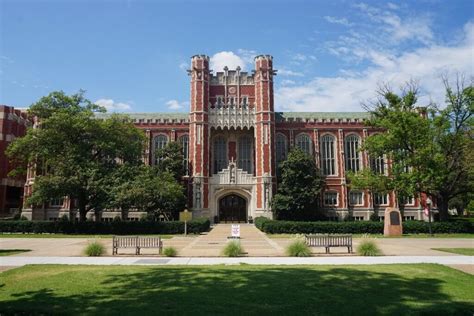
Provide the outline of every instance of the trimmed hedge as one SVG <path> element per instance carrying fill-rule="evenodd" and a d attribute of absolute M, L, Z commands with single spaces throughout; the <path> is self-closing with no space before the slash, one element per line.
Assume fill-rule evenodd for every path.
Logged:
<path fill-rule="evenodd" d="M 326 221 L 316 222 L 278 221 L 268 219 L 263 217 L 255 218 L 255 226 L 265 233 L 276 234 L 282 233 L 299 234 L 314 234 L 318 233 L 331 234 L 383 234 L 384 226 L 383 222 L 362 221 L 350 222 L 330 222 Z M 474 233 L 474 224 L 467 222 L 433 222 L 432 227 L 433 233 Z M 407 221 L 403 223 L 403 233 L 408 234 L 429 233 L 429 223 L 421 221 Z"/>
<path fill-rule="evenodd" d="M 88 221 L 84 222 L 58 221 L 0 221 L 0 233 L 50 233 L 73 234 L 113 234 L 117 235 L 138 234 L 180 234 L 184 233 L 184 222 L 174 221 L 166 222 L 144 221 L 131 222 L 125 221 L 99 222 Z M 188 233 L 198 233 L 208 231 L 210 227 L 210 220 L 204 219 L 198 219 L 188 222 L 187 227 Z"/>

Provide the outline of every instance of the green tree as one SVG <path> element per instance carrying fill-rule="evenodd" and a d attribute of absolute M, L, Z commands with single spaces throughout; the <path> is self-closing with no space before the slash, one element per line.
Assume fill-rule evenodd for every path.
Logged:
<path fill-rule="evenodd" d="M 466 88 L 458 77 L 456 89 L 452 89 L 446 79 L 445 83 L 447 99 L 445 108 L 441 109 L 435 106 L 421 108 L 417 106 L 418 89 L 414 83 L 409 83 L 399 96 L 386 86 L 379 91 L 380 96 L 377 102 L 366 107 L 371 111 L 372 116 L 367 125 L 385 132 L 369 136 L 362 148 L 368 152 L 369 156 L 376 157 L 385 154 L 391 161 L 390 175 L 381 177 L 388 177 L 390 181 L 383 181 L 383 190 L 395 190 L 398 196 L 415 196 L 424 193 L 434 197 L 440 213 L 440 217 L 443 221 L 448 218 L 448 205 L 449 201 L 459 195 L 473 191 L 473 167 L 468 156 L 468 149 L 472 141 L 472 126 L 473 94 L 472 84 Z M 365 174 L 355 175 L 358 180 L 353 179 L 352 182 L 362 181 Z"/>
<path fill-rule="evenodd" d="M 67 196 L 74 200 L 80 215 L 80 220 L 85 220 L 87 212 L 91 210 L 100 212 L 110 204 L 110 189 L 113 184 L 112 174 L 121 163 L 140 164 L 144 140 L 143 133 L 135 127 L 131 121 L 124 116 L 114 115 L 104 119 L 98 119 L 94 116 L 94 112 L 104 112 L 102 108 L 85 99 L 82 91 L 69 97 L 62 92 L 54 92 L 42 98 L 30 107 L 30 114 L 36 116 L 40 123 L 39 128 L 29 129 L 25 137 L 19 138 L 10 144 L 6 152 L 9 157 L 21 166 L 13 172 L 17 173 L 26 171 L 25 165 L 36 166 L 36 175 L 32 193 L 27 202 L 34 205 L 45 203 L 54 198 L 61 198 Z"/>
<path fill-rule="evenodd" d="M 183 149 L 181 144 L 173 141 L 168 143 L 164 148 L 157 149 L 155 154 L 157 158 L 158 162 L 156 168 L 161 172 L 169 172 L 174 176 L 176 180 L 180 181 L 184 175 L 185 171 L 184 167 L 184 163 Z"/>
<path fill-rule="evenodd" d="M 274 196 L 271 203 L 272 209 L 278 219 L 293 220 L 304 220 L 317 218 L 320 214 L 317 213 L 318 197 L 322 188 L 322 179 L 313 158 L 298 148 L 293 148 L 288 155 L 287 159 L 280 164 L 281 170 L 281 183 L 278 185 L 277 192 Z"/>

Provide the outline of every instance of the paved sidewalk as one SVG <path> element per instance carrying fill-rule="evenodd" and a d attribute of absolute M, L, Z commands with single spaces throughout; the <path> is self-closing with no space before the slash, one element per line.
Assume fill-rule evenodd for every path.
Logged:
<path fill-rule="evenodd" d="M 17 266 L 21 266 L 29 264 L 57 264 L 80 265 L 209 265 L 232 264 L 275 265 L 353 265 L 366 264 L 370 265 L 375 264 L 403 264 L 434 263 L 446 265 L 474 265 L 474 256 L 391 256 L 369 257 L 352 256 L 338 257 L 307 257 L 303 258 L 291 257 L 240 257 L 236 258 L 216 257 L 179 257 L 175 258 L 159 257 L 32 257 L 11 256 L 7 257 L 0 257 L 0 267 Z"/>

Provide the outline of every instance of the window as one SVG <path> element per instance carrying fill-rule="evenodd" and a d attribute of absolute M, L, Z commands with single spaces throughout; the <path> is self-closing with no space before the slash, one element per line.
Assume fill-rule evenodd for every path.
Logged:
<path fill-rule="evenodd" d="M 415 216 L 404 216 L 403 219 L 405 221 L 411 221 L 415 220 Z"/>
<path fill-rule="evenodd" d="M 364 221 L 364 216 L 354 216 L 352 217 L 354 221 Z"/>
<path fill-rule="evenodd" d="M 359 191 L 350 191 L 349 196 L 349 201 L 350 205 L 363 205 L 363 192 Z"/>
<path fill-rule="evenodd" d="M 360 167 L 359 151 L 359 137 L 355 135 L 350 135 L 345 138 L 345 166 L 346 170 L 354 171 L 355 172 L 359 171 Z"/>
<path fill-rule="evenodd" d="M 323 175 L 336 175 L 335 162 L 335 137 L 331 135 L 324 135 L 321 139 L 320 149 L 321 153 L 321 166 Z"/>
<path fill-rule="evenodd" d="M 227 158 L 227 145 L 226 141 L 223 136 L 219 136 L 214 139 L 213 149 L 214 164 L 213 162 L 214 168 L 214 173 L 217 173 L 223 169 L 227 167 L 228 163 Z"/>
<path fill-rule="evenodd" d="M 248 96 L 243 96 L 242 99 L 242 106 L 245 107 L 248 105 Z"/>
<path fill-rule="evenodd" d="M 223 104 L 223 97 L 221 96 L 217 96 L 216 99 L 216 104 L 219 109 Z"/>
<path fill-rule="evenodd" d="M 181 146 L 182 146 L 183 162 L 184 173 L 185 175 L 189 175 L 189 137 L 188 135 L 184 135 L 180 138 Z"/>
<path fill-rule="evenodd" d="M 310 137 L 306 134 L 299 134 L 296 138 L 296 146 L 302 150 L 309 155 L 311 155 L 311 141 Z"/>
<path fill-rule="evenodd" d="M 403 196 L 401 197 L 400 198 L 400 204 L 405 205 L 414 205 L 414 198 L 413 196 L 409 197 L 405 197 Z"/>
<path fill-rule="evenodd" d="M 276 158 L 277 168 L 279 164 L 280 163 L 286 159 L 287 155 L 287 145 L 286 136 L 282 134 L 277 134 L 276 137 Z"/>
<path fill-rule="evenodd" d="M 50 202 L 50 206 L 53 207 L 62 207 L 63 205 L 64 199 L 62 198 L 57 198 L 55 199 L 51 199 Z"/>
<path fill-rule="evenodd" d="M 166 135 L 159 135 L 154 137 L 153 148 L 153 154 L 154 158 L 153 160 L 155 165 L 158 164 L 158 157 L 156 156 L 156 152 L 159 150 L 164 148 L 167 144 L 168 140 Z"/>
<path fill-rule="evenodd" d="M 250 136 L 243 136 L 239 138 L 238 149 L 238 157 L 237 166 L 243 170 L 249 172 L 247 173 L 252 173 L 252 140 Z"/>
<path fill-rule="evenodd" d="M 325 192 L 324 195 L 324 205 L 331 206 L 336 206 L 338 203 L 338 193 L 336 192 Z"/>
<path fill-rule="evenodd" d="M 388 195 L 386 194 L 378 193 L 374 193 L 374 204 L 377 205 L 387 205 L 388 203 Z"/>
<path fill-rule="evenodd" d="M 381 156 L 374 158 L 370 158 L 370 166 L 372 171 L 377 174 L 385 174 L 385 161 L 383 156 Z"/>

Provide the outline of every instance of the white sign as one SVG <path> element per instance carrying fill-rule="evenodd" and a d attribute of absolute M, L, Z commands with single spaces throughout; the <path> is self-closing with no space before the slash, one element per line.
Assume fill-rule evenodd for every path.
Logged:
<path fill-rule="evenodd" d="M 236 224 L 232 224 L 231 231 L 231 235 L 232 237 L 236 237 L 240 238 L 240 225 Z"/>

